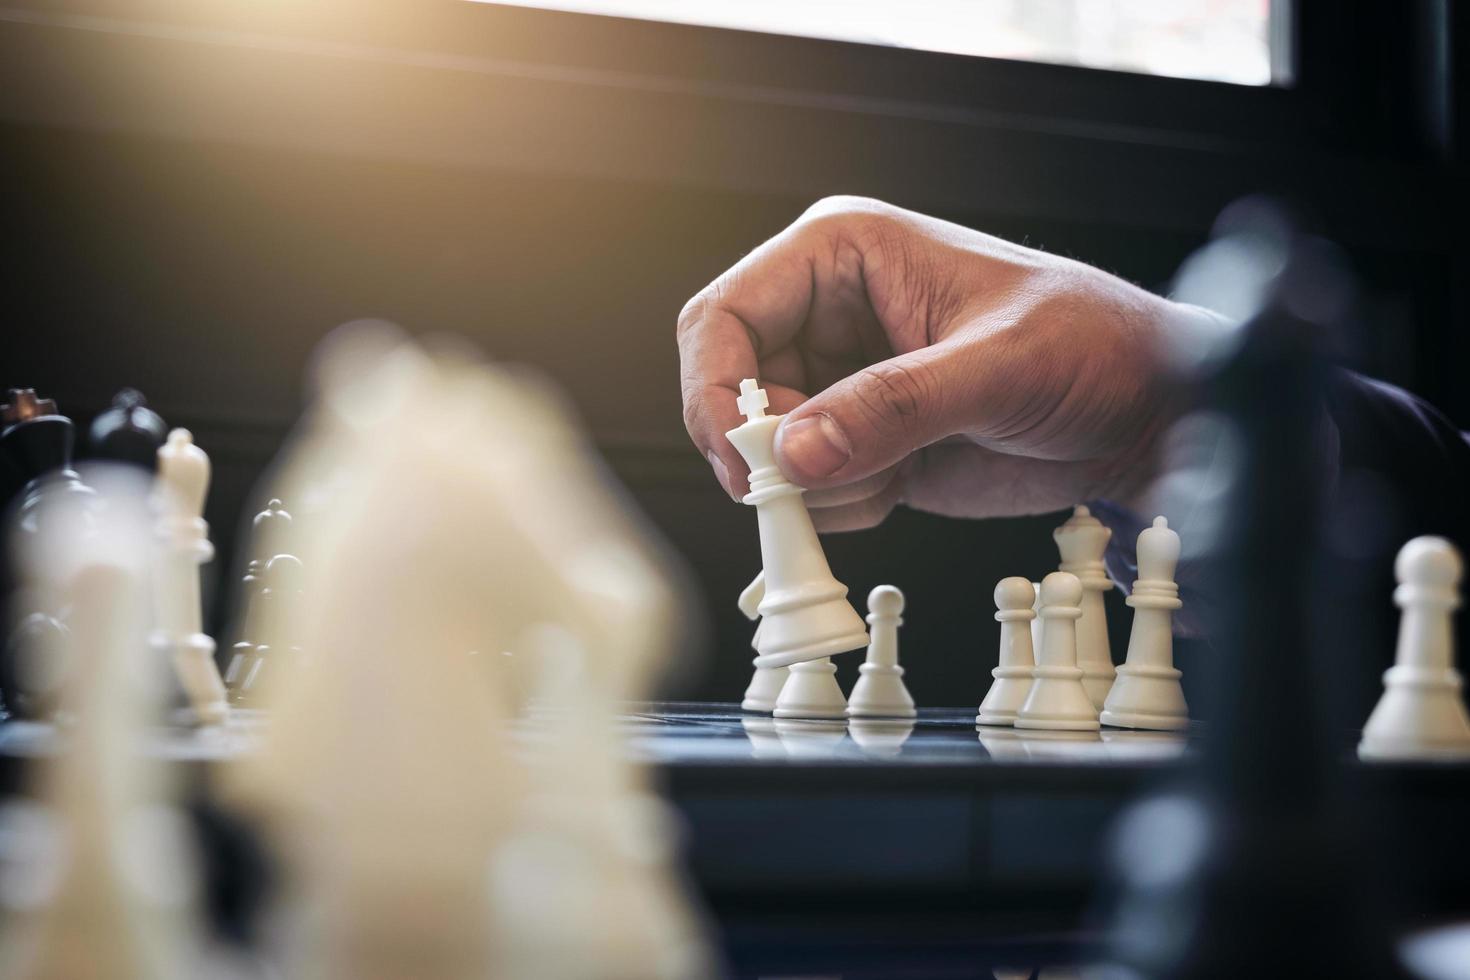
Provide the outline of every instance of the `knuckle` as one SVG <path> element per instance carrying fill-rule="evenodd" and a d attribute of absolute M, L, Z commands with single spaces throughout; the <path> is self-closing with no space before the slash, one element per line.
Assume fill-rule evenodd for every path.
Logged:
<path fill-rule="evenodd" d="M 887 362 L 869 366 L 860 373 L 856 390 L 860 403 L 872 424 L 880 431 L 908 432 L 918 428 L 929 413 L 935 390 L 930 371 L 920 366 Z"/>
<path fill-rule="evenodd" d="M 862 225 L 881 220 L 892 212 L 891 206 L 876 199 L 853 195 L 833 195 L 822 198 L 810 206 L 802 215 L 801 223 L 809 225 L 844 226 Z"/>
<path fill-rule="evenodd" d="M 683 338 L 705 319 L 711 300 L 712 285 L 706 287 L 685 303 L 676 320 L 676 338 Z"/>

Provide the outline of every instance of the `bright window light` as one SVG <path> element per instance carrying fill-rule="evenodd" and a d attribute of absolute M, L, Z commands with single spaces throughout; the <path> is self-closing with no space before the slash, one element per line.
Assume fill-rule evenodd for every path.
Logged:
<path fill-rule="evenodd" d="M 1251 85 L 1285 81 L 1272 67 L 1284 63 L 1279 51 L 1274 60 L 1272 21 L 1272 0 L 480 0 L 596 14 L 822 38 L 960 54 L 1062 64 Z"/>

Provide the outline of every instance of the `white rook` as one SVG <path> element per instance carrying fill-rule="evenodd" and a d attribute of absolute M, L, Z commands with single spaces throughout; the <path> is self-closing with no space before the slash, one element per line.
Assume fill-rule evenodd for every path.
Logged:
<path fill-rule="evenodd" d="M 158 449 L 158 477 L 155 495 L 157 556 L 154 590 L 155 612 L 154 646 L 166 650 L 198 720 L 207 724 L 223 722 L 228 715 L 226 692 L 214 660 L 215 642 L 202 632 L 202 606 L 199 567 L 215 555 L 202 514 L 210 480 L 210 464 L 207 455 L 194 443 L 188 429 L 172 429 L 165 444 Z"/>
<path fill-rule="evenodd" d="M 802 497 L 804 489 L 789 482 L 779 471 L 774 458 L 774 435 L 781 416 L 767 416 L 768 398 L 753 379 L 744 379 L 737 404 L 748 421 L 725 434 L 750 467 L 750 491 L 742 501 L 756 508 L 766 589 L 757 609 L 762 618 L 757 645 L 756 668 L 782 667 L 816 660 L 866 646 L 869 638 L 862 619 L 847 600 L 847 587 L 833 577 Z"/>

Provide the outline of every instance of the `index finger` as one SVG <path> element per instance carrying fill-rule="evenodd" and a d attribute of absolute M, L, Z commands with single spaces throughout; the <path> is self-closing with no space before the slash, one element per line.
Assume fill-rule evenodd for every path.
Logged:
<path fill-rule="evenodd" d="M 746 465 L 723 435 L 743 422 L 735 403 L 742 378 L 757 378 L 760 358 L 793 341 L 809 314 L 812 300 L 812 253 L 798 226 L 792 226 L 757 248 L 693 297 L 682 310 L 677 325 L 684 421 L 696 447 L 707 456 L 714 454 L 739 484 Z M 789 410 L 806 397 L 793 389 L 766 384 L 773 411 Z"/>

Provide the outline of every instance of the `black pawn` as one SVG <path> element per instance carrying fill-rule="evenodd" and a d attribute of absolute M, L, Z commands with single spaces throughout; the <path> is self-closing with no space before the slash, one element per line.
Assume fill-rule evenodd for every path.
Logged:
<path fill-rule="evenodd" d="M 163 419 L 147 406 L 145 397 L 134 388 L 124 388 L 114 397 L 111 407 L 96 417 L 89 430 L 88 445 L 91 457 L 136 465 L 152 472 L 156 471 L 158 450 L 167 439 L 168 429 Z"/>

